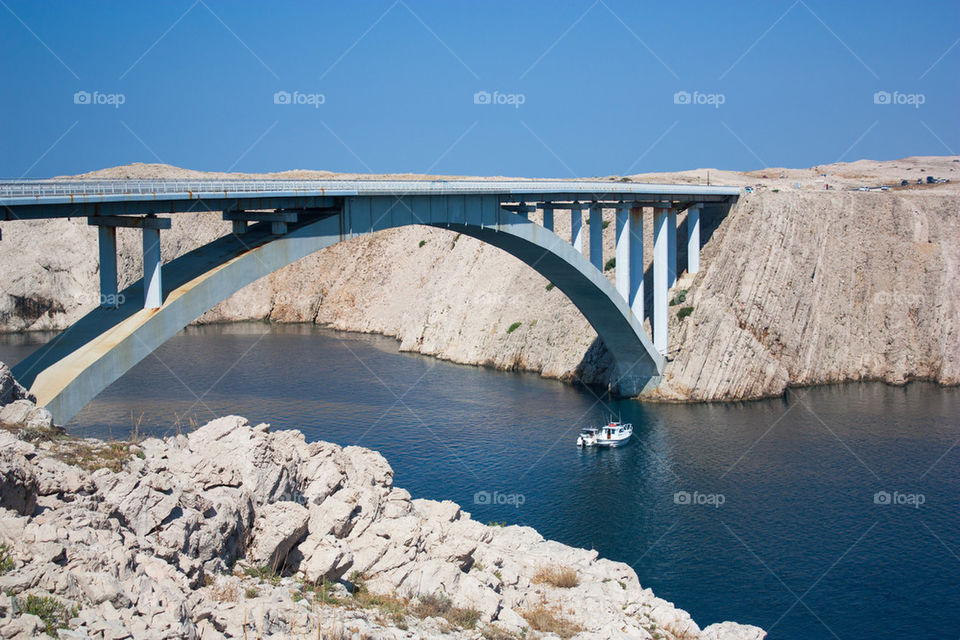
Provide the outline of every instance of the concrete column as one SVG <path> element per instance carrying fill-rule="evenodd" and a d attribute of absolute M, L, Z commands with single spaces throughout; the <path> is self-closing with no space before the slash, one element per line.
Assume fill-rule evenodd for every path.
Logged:
<path fill-rule="evenodd" d="M 677 242 L 677 215 L 675 210 L 671 208 L 667 210 L 668 214 L 667 224 L 667 259 L 668 289 L 675 285 L 677 278 L 677 265 L 678 261 Z"/>
<path fill-rule="evenodd" d="M 666 353 L 668 345 L 667 318 L 668 302 L 668 253 L 669 235 L 668 230 L 670 214 L 668 208 L 656 207 L 654 211 L 654 226 L 653 230 L 654 240 L 654 303 L 653 324 L 654 346 L 662 354 Z"/>
<path fill-rule="evenodd" d="M 243 220 L 232 220 L 232 233 L 236 235 L 240 235 L 247 232 L 248 225 L 247 221 Z"/>
<path fill-rule="evenodd" d="M 143 236 L 144 299 L 144 309 L 150 309 L 159 308 L 162 304 L 161 264 L 160 233 L 159 229 L 143 228 L 142 232 Z"/>
<path fill-rule="evenodd" d="M 645 311 L 644 306 L 644 251 L 643 228 L 643 207 L 635 207 L 630 209 L 629 218 L 629 295 L 628 302 L 635 317 L 642 323 Z"/>
<path fill-rule="evenodd" d="M 542 208 L 543 208 L 543 227 L 551 231 L 555 230 L 554 229 L 554 210 L 553 205 L 548 204 L 544 204 Z"/>
<path fill-rule="evenodd" d="M 582 229 L 583 219 L 582 210 L 579 203 L 574 203 L 571 213 L 571 244 L 578 252 L 583 253 L 583 244 Z"/>
<path fill-rule="evenodd" d="M 589 226 L 590 228 L 590 243 L 589 250 L 591 263 L 602 272 L 604 267 L 603 256 L 602 229 L 603 220 L 602 215 L 602 207 L 597 205 L 593 205 L 590 210 Z"/>
<path fill-rule="evenodd" d="M 616 211 L 616 218 L 615 273 L 616 290 L 629 304 L 630 298 L 630 271 L 631 267 L 630 254 L 631 250 L 629 218 L 629 205 L 620 204 Z"/>
<path fill-rule="evenodd" d="M 105 308 L 114 308 L 118 306 L 117 287 L 117 260 L 116 227 L 100 226 L 98 230 L 100 275 L 100 293 L 99 306 Z"/>
<path fill-rule="evenodd" d="M 698 273 L 699 269 L 700 235 L 700 210 L 703 203 L 697 203 L 688 208 L 687 213 L 687 222 L 688 240 L 687 253 L 688 261 L 687 272 L 690 274 Z"/>

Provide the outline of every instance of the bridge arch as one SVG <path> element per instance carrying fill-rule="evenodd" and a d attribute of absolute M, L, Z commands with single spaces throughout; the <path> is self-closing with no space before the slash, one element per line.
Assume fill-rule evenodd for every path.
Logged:
<path fill-rule="evenodd" d="M 274 235 L 269 222 L 256 223 L 241 235 L 228 234 L 163 265 L 163 304 L 157 309 L 143 309 L 143 279 L 124 290 L 119 308 L 96 308 L 12 369 L 15 376 L 37 396 L 38 403 L 50 410 L 58 423 L 65 423 L 106 387 L 205 312 L 244 287 L 308 255 L 348 239 L 379 230 L 417 224 L 446 228 L 478 239 L 517 257 L 556 285 L 584 315 L 613 356 L 617 367 L 612 391 L 624 395 L 636 395 L 658 383 L 664 362 L 627 304 L 607 278 L 576 249 L 551 231 L 522 216 L 502 209 L 498 196 L 474 195 L 443 196 L 375 196 L 347 198 L 339 212 L 323 217 L 307 218 L 289 227 L 286 234 Z"/>

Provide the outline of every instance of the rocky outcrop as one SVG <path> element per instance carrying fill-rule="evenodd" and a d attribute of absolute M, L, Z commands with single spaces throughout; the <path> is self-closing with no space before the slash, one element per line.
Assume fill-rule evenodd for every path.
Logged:
<path fill-rule="evenodd" d="M 883 163 L 855 163 L 805 170 L 767 170 L 782 178 L 767 180 L 767 173 L 712 172 L 716 183 L 777 185 L 743 197 L 704 246 L 701 274 L 681 281 L 675 293 L 688 288 L 688 302 L 671 308 L 670 357 L 664 384 L 654 397 L 669 400 L 741 400 L 782 394 L 787 386 L 856 380 L 960 382 L 960 315 L 953 285 L 960 276 L 960 245 L 952 241 L 958 231 L 957 167 L 952 158 L 922 158 Z M 354 239 L 306 258 L 251 285 L 201 317 L 200 322 L 252 320 L 311 322 L 339 329 L 395 335 L 400 348 L 463 363 L 540 372 L 544 376 L 606 384 L 611 373 L 610 360 L 591 327 L 567 298 L 527 266 L 497 249 L 441 229 L 408 226 Z M 97 305 L 96 230 L 77 221 L 4 222 L 4 250 L 0 257 L 6 280 L 5 295 L 0 295 L 0 330 L 62 328 Z M 173 228 L 162 235 L 163 254 L 170 259 L 228 232 L 228 225 L 209 213 L 173 215 Z M 900 183 L 894 176 L 917 169 L 953 178 L 955 183 L 887 192 L 827 191 L 820 173 L 828 173 L 831 187 L 850 186 L 873 180 Z M 121 287 L 141 277 L 137 230 L 119 230 Z M 91 177 L 175 176 L 185 172 L 172 167 L 141 165 L 100 172 Z M 636 176 L 649 181 L 700 182 L 706 172 Z M 604 231 L 605 254 L 613 256 L 613 224 Z M 645 243 L 650 268 L 652 239 L 648 212 Z M 289 178 L 336 177 L 328 173 L 299 172 Z M 569 234 L 566 216 L 558 216 L 558 233 Z M 692 306 L 692 314 L 681 321 L 675 312 Z M 605 273 L 613 280 L 615 267 Z"/>
<path fill-rule="evenodd" d="M 597 553 L 548 541 L 528 527 L 483 526 L 454 503 L 415 499 L 392 483 L 393 471 L 378 452 L 306 440 L 297 430 L 271 432 L 267 425 L 250 426 L 242 417 L 230 416 L 215 420 L 188 435 L 109 445 L 121 463 L 89 472 L 64 461 L 78 459 L 72 449 L 96 444 L 59 437 L 26 442 L 7 430 L 0 430 L 0 635 L 14 639 L 59 631 L 60 638 L 182 638 L 263 637 L 478 638 L 481 629 L 498 638 L 521 637 L 526 627 L 542 628 L 581 639 L 633 638 L 758 640 L 764 635 L 761 629 L 727 622 L 701 630 L 688 614 L 643 588 L 629 565 L 598 558 Z M 563 584 L 540 577 L 545 568 L 566 570 L 574 579 Z"/>

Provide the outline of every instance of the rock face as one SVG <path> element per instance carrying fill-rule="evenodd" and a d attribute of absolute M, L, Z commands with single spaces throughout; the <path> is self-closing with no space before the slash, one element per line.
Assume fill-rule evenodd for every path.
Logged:
<path fill-rule="evenodd" d="M 687 303 L 670 309 L 670 362 L 657 397 L 668 400 L 740 400 L 781 394 L 787 385 L 874 379 L 894 383 L 923 378 L 950 385 L 960 383 L 960 317 L 953 285 L 960 276 L 960 257 L 957 176 L 952 158 L 919 158 L 886 163 L 837 165 L 809 170 L 775 170 L 783 179 L 770 181 L 780 192 L 768 189 L 743 197 L 704 246 L 700 275 L 680 281 L 679 289 L 689 289 Z M 335 328 L 396 336 L 401 348 L 463 363 L 536 371 L 546 376 L 606 384 L 611 373 L 610 360 L 591 327 L 567 298 L 530 268 L 497 249 L 441 229 L 407 227 L 361 237 L 314 254 L 244 289 L 201 317 L 200 322 L 255 320 L 316 323 Z M 63 328 L 97 305 L 96 231 L 81 221 L 6 222 L 0 264 L 6 276 L 5 295 L 0 295 L 0 330 Z M 162 235 L 162 251 L 168 260 L 228 232 L 228 224 L 209 214 L 172 215 L 173 228 Z M 868 193 L 824 190 L 820 172 L 830 172 L 830 185 L 852 186 L 872 179 L 896 183 L 891 176 L 920 168 L 955 180 L 931 189 Z M 137 230 L 119 230 L 121 287 L 141 277 Z M 170 167 L 142 165 L 98 172 L 90 177 L 178 176 L 185 171 Z M 766 173 L 714 173 L 714 183 L 755 184 Z M 635 179 L 664 182 L 703 182 L 704 172 L 639 176 Z M 653 257 L 650 212 L 644 231 L 648 268 Z M 604 232 L 604 255 L 613 256 L 614 230 L 612 223 Z M 299 172 L 291 178 L 336 177 L 328 173 Z M 558 215 L 558 233 L 569 234 L 569 221 Z M 675 311 L 692 305 L 693 314 L 681 321 Z M 613 280 L 615 267 L 605 272 Z"/>
<path fill-rule="evenodd" d="M 320 637 L 405 638 L 478 638 L 481 625 L 503 637 L 518 637 L 536 609 L 581 639 L 761 639 L 761 629 L 727 622 L 701 630 L 688 614 L 641 587 L 634 571 L 625 564 L 597 558 L 597 553 L 547 541 L 530 528 L 484 526 L 451 502 L 412 499 L 407 491 L 393 486 L 391 466 L 375 451 L 320 442 L 307 443 L 297 430 L 271 432 L 266 424 L 252 427 L 241 417 L 229 416 L 213 421 L 190 434 L 128 446 L 122 465 L 88 472 L 62 461 L 63 438 L 34 445 L 0 429 L 0 638 L 29 637 L 52 625 L 49 610 L 41 622 L 23 609 L 33 598 L 53 599 L 63 637 L 131 638 Z M 575 585 L 558 586 L 537 576 L 545 568 L 562 568 L 576 576 Z"/>

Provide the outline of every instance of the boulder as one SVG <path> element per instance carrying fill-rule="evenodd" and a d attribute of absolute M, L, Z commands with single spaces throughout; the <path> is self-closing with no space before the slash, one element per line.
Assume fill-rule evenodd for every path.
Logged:
<path fill-rule="evenodd" d="M 247 552 L 247 561 L 256 566 L 266 566 L 276 570 L 284 565 L 291 550 L 303 539 L 307 532 L 310 512 L 303 506 L 293 502 L 278 502 L 262 506 L 255 521 L 252 539 Z"/>
<path fill-rule="evenodd" d="M 298 570 L 308 582 L 315 583 L 323 579 L 329 582 L 339 581 L 354 564 L 354 558 L 349 548 L 340 540 L 330 535 L 320 536 L 311 535 L 298 546 L 289 556 L 288 565 Z"/>
<path fill-rule="evenodd" d="M 36 504 L 38 486 L 33 467 L 23 455 L 16 451 L 4 448 L 0 450 L 0 507 L 10 509 L 24 515 L 32 514 Z"/>

